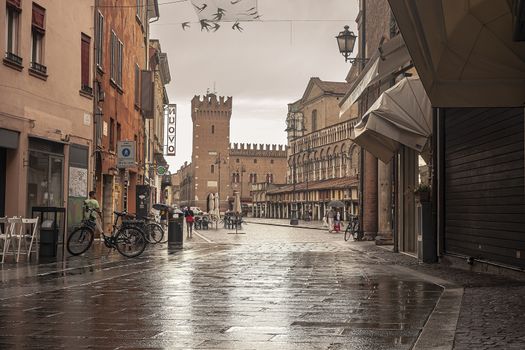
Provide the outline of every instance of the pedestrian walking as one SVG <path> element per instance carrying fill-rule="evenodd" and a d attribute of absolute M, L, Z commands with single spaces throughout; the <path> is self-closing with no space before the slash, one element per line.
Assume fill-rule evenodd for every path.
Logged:
<path fill-rule="evenodd" d="M 335 214 L 333 210 L 333 209 L 330 208 L 327 212 L 327 216 L 328 228 L 330 233 L 333 231 L 334 227 L 334 218 Z"/>
<path fill-rule="evenodd" d="M 187 208 L 187 209 L 185 212 L 185 219 L 187 227 L 187 238 L 192 238 L 193 225 L 195 220 L 194 216 L 194 212 L 189 208 Z"/>
<path fill-rule="evenodd" d="M 335 232 L 339 232 L 340 230 L 341 214 L 339 210 L 336 210 L 334 220 L 334 228 Z"/>

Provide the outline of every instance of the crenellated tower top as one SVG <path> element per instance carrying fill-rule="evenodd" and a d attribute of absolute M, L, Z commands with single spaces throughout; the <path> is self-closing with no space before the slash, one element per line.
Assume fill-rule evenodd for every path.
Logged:
<path fill-rule="evenodd" d="M 202 96 L 198 95 L 194 96 L 191 102 L 192 112 L 192 119 L 194 120 L 197 115 L 201 116 L 216 117 L 225 117 L 230 118 L 232 111 L 232 102 L 233 98 L 231 97 L 218 96 L 212 93 Z"/>

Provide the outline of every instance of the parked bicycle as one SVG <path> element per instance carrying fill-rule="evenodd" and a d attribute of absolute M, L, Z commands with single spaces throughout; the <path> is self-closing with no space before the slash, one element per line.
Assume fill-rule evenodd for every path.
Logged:
<path fill-rule="evenodd" d="M 360 228 L 360 224 L 358 216 L 350 215 L 350 219 L 348 225 L 345 230 L 344 237 L 345 241 L 347 241 L 352 237 L 354 241 L 360 241 L 362 240 L 364 235 L 362 230 Z"/>
<path fill-rule="evenodd" d="M 115 217 L 111 234 L 108 236 L 101 232 L 104 243 L 108 248 L 117 250 L 122 255 L 129 258 L 136 257 L 143 253 L 147 243 L 146 236 L 142 230 L 134 224 L 122 219 L 128 214 L 125 212 L 120 212 L 114 211 Z M 87 216 L 82 222 L 80 226 L 73 231 L 69 236 L 67 242 L 67 249 L 70 254 L 75 256 L 85 253 L 91 246 L 94 239 L 96 224 L 95 214 L 100 215 L 96 209 L 92 208 L 86 208 Z M 120 219 L 121 225 L 117 225 Z"/>
<path fill-rule="evenodd" d="M 164 237 L 165 231 L 161 224 L 156 221 L 154 217 L 149 216 L 141 217 L 141 220 L 134 220 L 137 218 L 132 214 L 127 213 L 128 218 L 133 219 L 125 222 L 131 226 L 135 225 L 142 231 L 144 232 L 147 243 L 152 244 L 160 243 Z"/>

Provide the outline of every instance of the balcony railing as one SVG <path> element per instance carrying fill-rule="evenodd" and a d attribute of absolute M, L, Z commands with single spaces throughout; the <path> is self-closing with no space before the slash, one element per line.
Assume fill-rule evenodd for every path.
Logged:
<path fill-rule="evenodd" d="M 7 60 L 19 66 L 22 66 L 23 59 L 15 54 L 10 52 L 6 52 L 5 56 L 6 60 Z"/>
<path fill-rule="evenodd" d="M 31 62 L 31 69 L 43 75 L 46 75 L 47 73 L 47 67 L 43 65 L 36 62 Z"/>

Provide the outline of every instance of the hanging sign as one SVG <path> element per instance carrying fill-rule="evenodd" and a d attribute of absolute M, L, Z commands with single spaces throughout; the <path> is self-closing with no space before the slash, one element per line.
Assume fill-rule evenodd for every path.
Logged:
<path fill-rule="evenodd" d="M 167 147 L 166 156 L 175 156 L 176 152 L 176 104 L 169 104 L 167 107 Z"/>

